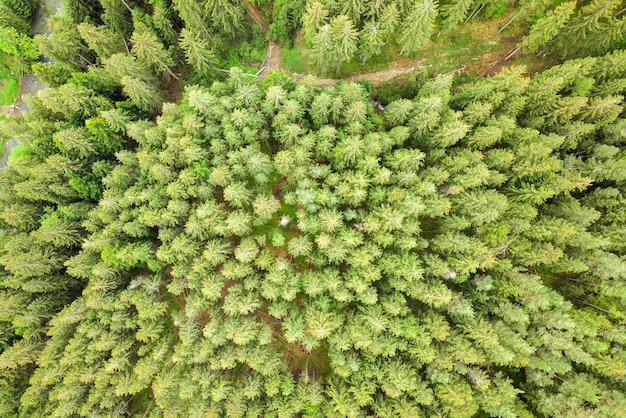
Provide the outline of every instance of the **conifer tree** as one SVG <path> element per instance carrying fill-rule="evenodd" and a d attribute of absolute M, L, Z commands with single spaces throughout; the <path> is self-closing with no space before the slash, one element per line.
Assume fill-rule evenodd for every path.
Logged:
<path fill-rule="evenodd" d="M 359 37 L 359 50 L 361 59 L 363 63 L 370 57 L 380 52 L 380 48 L 384 45 L 384 40 L 383 35 L 375 22 L 367 22 L 361 31 Z"/>
<path fill-rule="evenodd" d="M 197 1 L 177 0 L 173 0 L 173 6 L 185 24 L 186 28 L 190 30 L 193 33 L 201 32 L 205 37 L 210 37 L 210 34 L 205 24 L 206 19 L 207 19 L 203 10 L 201 3 Z"/>
<path fill-rule="evenodd" d="M 307 4 L 307 8 L 302 18 L 302 33 L 308 45 L 311 46 L 313 38 L 320 28 L 328 22 L 328 12 L 319 1 L 312 1 Z"/>
<path fill-rule="evenodd" d="M 536 52 L 540 47 L 544 45 L 557 35 L 562 28 L 566 25 L 573 13 L 576 5 L 576 1 L 570 1 L 561 4 L 554 9 L 547 12 L 546 16 L 536 22 L 531 28 L 529 33 L 523 41 L 522 46 L 526 47 L 531 52 Z"/>
<path fill-rule="evenodd" d="M 170 69 L 174 64 L 174 60 L 155 34 L 150 31 L 146 26 L 137 22 L 136 27 L 131 39 L 133 44 L 132 51 L 133 55 L 136 56 L 139 62 L 153 69 L 156 73 L 166 75 L 175 79 L 178 78 Z"/>
<path fill-rule="evenodd" d="M 0 27 L 13 28 L 19 33 L 30 34 L 31 30 L 29 20 L 24 16 L 12 9 L 9 5 L 4 2 L 0 2 Z"/>
<path fill-rule="evenodd" d="M 42 34 L 36 35 L 34 38 L 43 54 L 61 64 L 65 64 L 74 68 L 81 67 L 85 68 L 95 60 L 91 57 L 88 49 L 82 42 L 80 34 L 71 18 L 66 14 L 58 14 L 51 17 L 48 22 L 48 27 L 51 33 L 47 36 Z"/>
<path fill-rule="evenodd" d="M 329 34 L 331 42 L 331 55 L 336 71 L 340 69 L 342 63 L 351 59 L 356 51 L 357 47 L 358 34 L 352 23 L 346 15 L 340 15 L 331 19 L 330 24 Z"/>
<path fill-rule="evenodd" d="M 84 22 L 76 26 L 82 38 L 89 47 L 91 49 L 97 54 L 100 59 L 105 59 L 116 53 L 121 53 L 127 50 L 126 49 L 123 37 L 119 34 L 105 27 L 98 27 Z"/>
<path fill-rule="evenodd" d="M 103 12 L 101 18 L 105 25 L 125 37 L 129 37 L 131 35 L 133 27 L 132 14 L 132 8 L 129 6 L 130 0 L 101 0 L 100 2 Z"/>
<path fill-rule="evenodd" d="M 201 77 L 205 77 L 209 75 L 216 63 L 216 58 L 212 50 L 208 41 L 199 35 L 194 35 L 188 29 L 184 28 L 181 32 L 181 36 L 179 42 L 181 47 L 185 53 L 188 62 L 193 66 L 195 70 Z"/>
<path fill-rule="evenodd" d="M 160 92 L 156 86 L 141 79 L 128 76 L 123 76 L 120 81 L 124 92 L 140 109 L 148 111 L 154 111 L 162 102 L 162 97 Z"/>
<path fill-rule="evenodd" d="M 461 0 L 457 1 L 453 1 L 446 5 L 441 7 L 441 13 L 444 17 L 442 24 L 442 29 L 444 32 L 448 32 L 452 30 L 465 20 L 466 17 L 470 8 L 474 3 L 474 0 Z"/>
<path fill-rule="evenodd" d="M 401 28 L 401 35 L 399 41 L 402 47 L 400 54 L 410 54 L 418 50 L 429 40 L 434 24 L 436 18 L 438 14 L 438 4 L 437 0 L 418 0 L 416 4 L 411 10 L 403 22 Z"/>
<path fill-rule="evenodd" d="M 231 0 L 206 0 L 204 3 L 204 7 L 206 11 L 206 15 L 210 18 L 213 27 L 227 34 L 232 37 L 243 27 L 244 17 L 243 5 L 239 2 Z"/>
<path fill-rule="evenodd" d="M 311 51 L 310 53 L 312 61 L 319 67 L 322 72 L 326 71 L 331 60 L 332 60 L 333 48 L 333 40 L 331 36 L 331 29 L 330 24 L 325 24 L 319 28 L 312 42 Z"/>
<path fill-rule="evenodd" d="M 354 24 L 358 24 L 365 9 L 365 2 L 362 0 L 347 0 L 343 2 L 343 4 L 340 13 L 347 16 Z"/>

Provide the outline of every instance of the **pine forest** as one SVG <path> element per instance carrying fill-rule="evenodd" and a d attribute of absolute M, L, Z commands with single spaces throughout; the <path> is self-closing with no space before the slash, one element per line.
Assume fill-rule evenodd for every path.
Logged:
<path fill-rule="evenodd" d="M 0 417 L 352 417 L 491 417 L 626 418 L 626 0 L 0 0 L 0 137 L 9 161 L 0 173 Z"/>

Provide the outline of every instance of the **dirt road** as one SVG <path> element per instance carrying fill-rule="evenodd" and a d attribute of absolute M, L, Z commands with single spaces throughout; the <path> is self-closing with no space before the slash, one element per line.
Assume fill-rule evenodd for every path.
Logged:
<path fill-rule="evenodd" d="M 370 80 L 377 86 L 381 83 L 403 76 L 408 75 L 423 67 L 421 59 L 401 64 L 392 63 L 389 69 L 379 71 L 359 73 L 343 78 L 316 78 L 323 85 L 334 85 L 341 81 L 355 82 L 362 78 L 366 78 Z M 290 73 L 296 81 L 301 80 L 309 74 L 297 73 Z"/>

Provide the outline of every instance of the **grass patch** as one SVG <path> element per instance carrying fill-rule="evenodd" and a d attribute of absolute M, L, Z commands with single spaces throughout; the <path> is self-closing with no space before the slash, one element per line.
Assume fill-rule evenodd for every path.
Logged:
<path fill-rule="evenodd" d="M 22 71 L 20 65 L 16 62 L 15 57 L 0 53 L 0 105 L 9 105 L 15 102 L 18 95 L 20 83 L 19 75 Z"/>
<path fill-rule="evenodd" d="M 11 74 L 11 69 L 7 66 L 1 63 L 0 64 L 0 105 L 9 105 L 13 103 L 16 99 L 18 94 L 19 88 L 19 79 L 15 75 Z"/>
<path fill-rule="evenodd" d="M 289 71 L 297 73 L 307 73 L 307 65 L 308 57 L 305 56 L 302 51 L 302 45 L 297 44 L 293 47 L 288 49 L 284 47 L 281 52 L 283 64 Z"/>
<path fill-rule="evenodd" d="M 381 53 L 371 57 L 363 63 L 359 60 L 353 60 L 343 63 L 340 71 L 336 73 L 332 71 L 328 72 L 334 77 L 338 77 L 343 78 L 359 72 L 369 72 L 382 70 L 386 69 L 389 65 L 391 63 L 398 60 L 395 48 L 390 42 L 381 48 Z"/>
<path fill-rule="evenodd" d="M 333 70 L 331 64 L 327 72 L 323 73 L 311 63 L 305 44 L 302 40 L 296 39 L 293 48 L 282 48 L 282 58 L 283 64 L 288 71 L 296 73 L 307 73 L 315 75 L 319 77 L 344 78 L 362 72 L 369 72 L 382 70 L 387 68 L 389 64 L 402 58 L 397 55 L 397 48 L 390 43 L 382 47 L 379 55 L 372 56 L 363 64 L 357 57 L 351 60 L 343 63 L 341 68 L 337 73 Z"/>

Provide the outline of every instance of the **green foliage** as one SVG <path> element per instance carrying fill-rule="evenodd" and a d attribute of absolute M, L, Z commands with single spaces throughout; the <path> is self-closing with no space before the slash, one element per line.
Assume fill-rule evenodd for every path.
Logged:
<path fill-rule="evenodd" d="M 18 94 L 19 88 L 19 80 L 11 68 L 0 63 L 0 81 L 3 85 L 0 88 L 0 105 L 10 105 L 15 101 Z"/>
<path fill-rule="evenodd" d="M 23 59 L 26 62 L 33 60 L 39 56 L 39 52 L 32 38 L 30 38 L 27 34 L 19 33 L 14 27 L 6 27 L 0 26 L 0 53 L 4 53 L 10 55 Z"/>
<path fill-rule="evenodd" d="M 306 63 L 305 58 L 300 48 L 294 48 L 290 49 L 282 49 L 282 60 L 285 67 L 289 70 L 296 73 L 306 73 Z"/>
<path fill-rule="evenodd" d="M 438 4 L 437 0 L 419 0 L 411 10 L 410 14 L 406 17 L 402 25 L 399 42 L 402 46 L 401 54 L 405 53 L 410 54 L 418 50 L 428 41 L 436 18 L 438 13 Z"/>
<path fill-rule="evenodd" d="M 245 18 L 243 5 L 235 1 L 65 2 L 71 10 L 51 19 L 51 34 L 37 40 L 60 64 L 34 66 L 51 87 L 25 99 L 30 109 L 23 117 L 2 121 L 3 134 L 21 142 L 0 176 L 0 416 L 453 416 L 612 416 L 625 409 L 624 304 L 626 293 L 624 106 L 626 63 L 623 52 L 566 62 L 530 79 L 519 66 L 467 84 L 420 70 L 403 83 L 380 84 L 376 99 L 388 105 L 384 111 L 372 106 L 373 83 L 363 81 L 324 87 L 311 76 L 296 83 L 285 71 L 271 70 L 263 81 L 234 66 L 222 80 L 210 83 L 215 67 L 263 59 L 265 36 Z M 436 25 L 449 32 L 474 9 L 485 16 L 501 14 L 505 1 L 471 6 L 468 2 L 442 1 L 439 20 L 437 2 L 291 1 L 274 2 L 273 36 L 289 38 L 303 22 L 313 58 L 327 69 L 387 59 L 385 48 L 397 40 L 410 54 L 426 43 Z M 548 51 L 569 39 L 582 40 L 582 49 L 608 35 L 595 51 L 614 47 L 616 5 L 591 0 L 573 11 L 555 33 L 537 35 L 534 44 Z M 196 85 L 181 86 L 173 69 L 186 62 Z M 283 50 L 296 66 L 304 60 Z"/>
<path fill-rule="evenodd" d="M 32 66 L 33 73 L 37 76 L 44 82 L 54 87 L 58 87 L 64 84 L 69 80 L 72 75 L 72 69 L 61 65 L 52 65 L 41 63 L 34 63 Z"/>
<path fill-rule="evenodd" d="M 270 33 L 273 39 L 278 40 L 283 46 L 290 47 L 295 30 L 301 26 L 300 22 L 305 9 L 306 0 L 276 0 L 274 3 L 273 16 L 273 20 L 270 25 Z"/>

